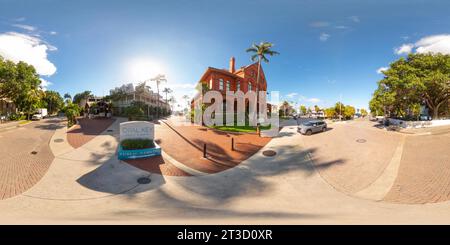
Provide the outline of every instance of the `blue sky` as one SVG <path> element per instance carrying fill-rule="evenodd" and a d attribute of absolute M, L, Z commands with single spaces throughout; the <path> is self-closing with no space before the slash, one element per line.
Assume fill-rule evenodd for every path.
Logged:
<path fill-rule="evenodd" d="M 235 1 L 229 0 L 193 1 L 108 1 L 0 0 L 0 55 L 16 58 L 24 57 L 39 65 L 42 78 L 50 83 L 46 89 L 73 94 L 87 89 L 98 95 L 104 95 L 113 87 L 155 75 L 159 72 L 165 73 L 168 79 L 167 86 L 173 88 L 179 101 L 182 95 L 192 93 L 193 87 L 208 66 L 227 68 L 230 56 L 236 56 L 237 67 L 249 64 L 251 59 L 245 51 L 253 42 L 272 41 L 280 55 L 270 58 L 270 64 L 263 64 L 270 91 L 280 91 L 283 98 L 300 104 L 326 106 L 334 104 L 342 94 L 342 102 L 361 108 L 367 108 L 371 95 L 382 75 L 376 71 L 409 52 L 417 52 L 423 48 L 441 48 L 442 53 L 448 51 L 450 28 L 449 1 L 313 1 Z M 20 46 L 17 38 L 27 39 L 24 47 Z"/>

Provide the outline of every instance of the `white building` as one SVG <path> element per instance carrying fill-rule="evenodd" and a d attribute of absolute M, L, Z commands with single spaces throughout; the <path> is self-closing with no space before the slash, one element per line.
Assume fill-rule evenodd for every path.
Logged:
<path fill-rule="evenodd" d="M 145 83 L 140 85 L 135 86 L 130 83 L 120 86 L 122 87 L 117 87 L 111 90 L 110 91 L 110 95 L 120 92 L 124 93 L 125 95 L 123 99 L 117 101 L 113 101 L 113 107 L 117 110 L 118 108 L 120 114 L 124 107 L 130 106 L 132 102 L 137 101 L 142 102 L 149 106 L 154 107 L 158 107 L 163 108 L 167 110 L 171 110 L 169 104 L 164 101 L 161 95 L 159 95 L 151 90 L 148 86 L 145 86 Z"/>

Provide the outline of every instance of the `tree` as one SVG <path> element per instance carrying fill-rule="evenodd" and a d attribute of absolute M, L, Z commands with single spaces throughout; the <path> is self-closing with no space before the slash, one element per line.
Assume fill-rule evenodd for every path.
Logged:
<path fill-rule="evenodd" d="M 155 77 L 156 78 L 151 79 L 151 81 L 155 81 L 157 86 L 157 97 L 158 95 L 157 101 L 157 105 L 159 109 L 160 106 L 160 101 L 159 101 L 160 99 L 159 86 L 161 82 L 167 82 L 167 78 L 166 80 L 165 75 L 160 74 Z M 157 117 L 159 118 L 159 111 L 158 109 Z"/>
<path fill-rule="evenodd" d="M 368 114 L 367 109 L 366 111 L 363 107 L 360 111 L 361 115 L 364 117 L 366 117 Z"/>
<path fill-rule="evenodd" d="M 162 92 L 165 93 L 165 100 L 167 104 L 168 102 L 168 100 L 167 95 L 173 92 L 173 90 L 169 88 L 165 87 L 167 88 L 164 88 Z"/>
<path fill-rule="evenodd" d="M 64 97 L 66 104 L 68 104 L 72 102 L 72 97 L 69 93 L 65 93 L 64 96 Z"/>
<path fill-rule="evenodd" d="M 63 99 L 58 92 L 54 91 L 45 91 L 44 96 L 41 100 L 45 102 L 45 106 L 48 110 L 48 114 L 53 114 L 57 112 L 61 109 L 62 109 L 64 105 L 64 101 Z"/>
<path fill-rule="evenodd" d="M 259 101 L 259 88 L 260 90 L 259 82 L 261 65 L 261 61 L 263 61 L 266 63 L 270 62 L 269 61 L 266 56 L 271 56 L 278 55 L 279 53 L 275 51 L 271 50 L 273 46 L 273 44 L 269 42 L 262 42 L 258 45 L 254 43 L 253 44 L 253 45 L 245 51 L 252 53 L 251 59 L 253 62 L 257 61 L 258 63 L 257 77 L 256 84 L 257 101 Z"/>
<path fill-rule="evenodd" d="M 40 88 L 41 81 L 38 74 L 33 66 L 21 61 L 16 64 L 11 61 L 6 61 L 0 56 L 0 97 L 10 98 L 17 107 L 19 111 L 27 113 L 29 117 L 39 105 L 43 94 L 43 92 Z"/>
<path fill-rule="evenodd" d="M 168 101 L 169 104 L 170 102 L 171 107 L 172 112 L 174 109 L 174 107 L 177 102 L 175 97 L 173 96 L 172 95 Z"/>
<path fill-rule="evenodd" d="M 315 105 L 314 104 L 314 108 L 315 112 L 319 112 L 320 110 L 319 106 Z"/>
<path fill-rule="evenodd" d="M 450 99 L 450 55 L 438 54 L 425 54 L 411 54 L 406 58 L 401 58 L 391 64 L 389 69 L 383 72 L 385 77 L 378 82 L 378 87 L 374 93 L 369 105 L 371 110 L 378 114 L 380 110 L 386 111 L 386 114 L 393 115 L 398 117 L 413 116 L 417 111 L 417 104 L 426 105 L 434 119 L 439 118 L 439 115 L 450 114 L 448 110 L 443 110 Z"/>
<path fill-rule="evenodd" d="M 354 116 L 356 111 L 354 107 L 349 105 L 348 105 L 344 107 L 344 118 L 348 120 L 348 119 L 352 119 Z"/>
<path fill-rule="evenodd" d="M 335 105 L 334 110 L 335 108 L 336 115 L 339 115 L 339 118 L 342 118 L 344 114 L 345 106 L 345 105 L 340 102 L 337 102 Z"/>
<path fill-rule="evenodd" d="M 300 105 L 299 110 L 303 116 L 304 115 L 305 115 L 307 111 L 307 110 L 306 106 L 302 105 Z"/>
<path fill-rule="evenodd" d="M 335 118 L 337 114 L 336 113 L 335 107 L 329 107 L 331 108 L 326 108 L 324 111 L 326 117 L 329 118 Z"/>
<path fill-rule="evenodd" d="M 91 91 L 83 91 L 85 92 L 75 94 L 73 97 L 73 103 L 75 103 L 79 105 L 80 105 L 80 104 L 82 100 L 87 100 L 91 95 L 92 97 Z"/>
<path fill-rule="evenodd" d="M 63 110 L 67 118 L 68 122 L 68 127 L 70 127 L 76 123 L 76 119 L 80 114 L 80 107 L 76 104 L 69 101 L 69 103 L 65 106 Z"/>

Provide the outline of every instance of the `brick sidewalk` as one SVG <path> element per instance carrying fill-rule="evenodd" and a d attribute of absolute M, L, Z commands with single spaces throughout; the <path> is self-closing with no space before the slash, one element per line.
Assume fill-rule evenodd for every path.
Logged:
<path fill-rule="evenodd" d="M 109 118 L 95 119 L 79 118 L 78 121 L 79 123 L 73 127 L 70 131 L 67 132 L 67 139 L 69 144 L 74 148 L 78 148 L 85 144 L 101 133 L 109 127 L 116 120 Z"/>
<path fill-rule="evenodd" d="M 191 168 L 208 173 L 216 173 L 234 167 L 257 152 L 271 140 L 270 138 L 262 138 L 255 134 L 243 134 L 229 133 L 198 126 L 176 126 L 169 123 L 170 127 L 163 123 L 157 126 L 156 133 L 156 141 L 162 147 L 164 151 L 175 159 Z M 203 145 L 207 144 L 207 158 L 203 158 Z M 234 138 L 235 144 L 235 151 L 231 151 L 231 138 Z"/>
<path fill-rule="evenodd" d="M 0 135 L 0 200 L 12 197 L 21 194 L 36 184 L 45 174 L 53 161 L 54 157 L 48 144 L 56 128 L 58 123 L 51 120 L 47 120 L 38 122 L 5 132 Z"/>

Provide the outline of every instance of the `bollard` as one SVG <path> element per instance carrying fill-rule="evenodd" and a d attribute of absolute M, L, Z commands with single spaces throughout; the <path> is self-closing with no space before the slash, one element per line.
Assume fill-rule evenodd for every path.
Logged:
<path fill-rule="evenodd" d="M 232 136 L 231 141 L 231 150 L 234 151 L 234 139 Z"/>
<path fill-rule="evenodd" d="M 206 158 L 206 144 L 204 144 L 203 151 L 203 157 Z"/>

